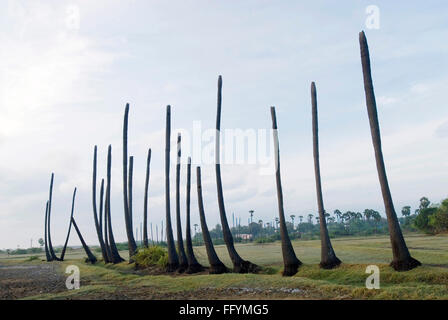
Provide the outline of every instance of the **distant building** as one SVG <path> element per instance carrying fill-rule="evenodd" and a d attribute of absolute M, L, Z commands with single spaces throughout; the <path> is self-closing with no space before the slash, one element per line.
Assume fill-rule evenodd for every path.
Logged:
<path fill-rule="evenodd" d="M 243 239 L 244 240 L 251 240 L 253 238 L 252 234 L 237 234 L 236 237 L 239 238 Z"/>

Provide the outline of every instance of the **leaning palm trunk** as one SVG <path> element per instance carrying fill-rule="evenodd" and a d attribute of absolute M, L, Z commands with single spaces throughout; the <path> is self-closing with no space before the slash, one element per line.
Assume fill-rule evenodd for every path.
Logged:
<path fill-rule="evenodd" d="M 184 249 L 182 232 L 180 210 L 180 171 L 181 149 L 181 136 L 179 132 L 177 139 L 177 151 L 176 174 L 176 215 L 177 235 L 177 239 L 179 259 L 179 271 L 181 272 L 185 271 L 188 267 L 188 261 Z"/>
<path fill-rule="evenodd" d="M 70 219 L 69 226 L 65 243 L 62 250 L 60 259 L 63 261 L 65 256 L 66 249 L 67 247 L 70 234 L 71 230 L 73 214 L 74 214 L 74 208 L 76 193 L 77 188 L 75 187 L 73 194 L 72 200 L 71 213 Z"/>
<path fill-rule="evenodd" d="M 48 244 L 49 252 L 52 259 L 53 260 L 59 260 L 59 259 L 56 255 L 53 248 L 51 238 L 51 227 L 50 229 L 51 223 L 51 215 L 52 197 L 54 178 L 54 173 L 52 173 L 51 176 L 48 205 L 48 213 L 47 222 L 48 226 L 47 228 Z"/>
<path fill-rule="evenodd" d="M 237 273 L 241 273 L 256 272 L 260 270 L 258 266 L 248 261 L 242 259 L 237 252 L 235 248 L 233 238 L 228 223 L 226 215 L 222 185 L 220 165 L 220 138 L 221 116 L 222 94 L 222 77 L 219 75 L 218 82 L 217 107 L 216 127 L 215 146 L 215 166 L 217 187 L 218 201 L 221 222 L 222 226 L 223 236 L 228 252 L 233 264 L 233 271 Z"/>
<path fill-rule="evenodd" d="M 115 242 L 112 229 L 111 216 L 110 200 L 111 188 L 111 148 L 110 144 L 108 148 L 107 169 L 107 179 L 106 188 L 105 211 L 105 215 L 107 215 L 107 224 L 108 238 L 110 253 L 110 262 L 115 263 L 119 263 L 125 260 L 120 256 L 117 248 Z"/>
<path fill-rule="evenodd" d="M 53 260 L 49 251 L 48 244 L 48 231 L 47 233 L 48 226 L 48 222 L 47 224 L 48 218 L 48 201 L 46 202 L 45 219 L 45 224 L 44 233 L 45 241 L 44 240 L 45 247 L 45 251 L 47 263 Z"/>
<path fill-rule="evenodd" d="M 74 218 L 72 216 L 71 220 L 74 227 L 76 231 L 84 249 L 86 253 L 88 258 L 87 257 L 86 263 L 88 259 L 89 263 L 95 264 L 97 261 L 97 259 L 93 254 L 88 246 L 85 242 L 79 229 L 76 223 Z"/>
<path fill-rule="evenodd" d="M 128 154 L 127 150 L 128 134 L 128 124 L 129 104 L 126 104 L 125 112 L 124 116 L 123 133 L 123 190 L 124 206 L 124 210 L 126 230 L 128 241 L 129 255 L 130 263 L 132 260 L 132 258 L 136 252 L 137 248 L 133 233 L 132 224 L 132 218 L 130 215 L 128 199 L 128 176 L 127 178 L 128 170 L 127 164 L 128 162 Z"/>
<path fill-rule="evenodd" d="M 101 224 L 101 214 L 99 220 L 98 217 L 97 207 L 96 194 L 96 190 L 97 186 L 96 182 L 97 174 L 97 147 L 95 144 L 94 149 L 93 167 L 92 186 L 92 202 L 94 219 L 95 227 L 97 232 L 97 236 L 99 241 L 101 251 L 104 263 L 108 263 L 109 262 L 102 233 Z M 100 209 L 101 207 L 101 202 L 100 204 Z"/>
<path fill-rule="evenodd" d="M 272 124 L 274 145 L 275 159 L 276 181 L 278 203 L 279 213 L 279 218 L 281 241 L 282 250 L 284 266 L 283 275 L 286 276 L 291 276 L 297 273 L 298 268 L 302 263 L 297 259 L 288 234 L 284 213 L 283 202 L 283 195 L 282 191 L 280 169 L 279 146 L 278 134 L 276 116 L 275 111 L 275 107 L 271 107 Z"/>
<path fill-rule="evenodd" d="M 188 266 L 187 273 L 194 273 L 202 271 L 204 269 L 202 265 L 200 265 L 195 256 L 194 253 L 191 236 L 190 213 L 190 204 L 191 182 L 191 158 L 188 156 L 187 173 L 186 199 L 186 253 L 188 262 Z"/>
<path fill-rule="evenodd" d="M 313 140 L 313 147 L 314 165 L 316 186 L 317 200 L 320 224 L 321 246 L 321 258 L 320 267 L 327 269 L 331 269 L 341 264 L 341 262 L 337 257 L 333 249 L 328 232 L 325 215 L 322 192 L 321 181 L 319 158 L 318 126 L 317 96 L 315 84 L 313 81 L 311 87 L 312 109 L 312 118 Z"/>
<path fill-rule="evenodd" d="M 397 271 L 403 271 L 410 270 L 422 264 L 419 261 L 411 257 L 403 236 L 394 207 L 391 194 L 389 187 L 383 158 L 380 133 L 376 104 L 371 73 L 369 51 L 367 41 L 364 32 L 360 32 L 359 38 L 361 57 L 363 73 L 365 94 L 371 133 L 380 185 L 387 217 L 390 236 L 393 255 L 393 260 L 390 265 Z"/>
<path fill-rule="evenodd" d="M 225 273 L 228 271 L 225 265 L 222 263 L 217 255 L 212 242 L 206 222 L 205 214 L 203 204 L 202 192 L 201 177 L 201 171 L 200 167 L 197 167 L 197 185 L 198 199 L 198 203 L 201 225 L 202 232 L 207 254 L 208 259 L 210 266 L 210 274 L 218 274 Z"/>
<path fill-rule="evenodd" d="M 179 265 L 179 259 L 176 251 L 172 229 L 171 223 L 170 204 L 170 187 L 169 183 L 170 181 L 169 177 L 170 165 L 170 147 L 171 125 L 171 108 L 168 104 L 166 112 L 166 135 L 165 158 L 165 187 L 166 209 L 166 234 L 167 240 L 168 260 L 167 271 L 172 272 L 178 269 Z M 162 242 L 163 240 L 163 233 L 162 235 Z"/>
<path fill-rule="evenodd" d="M 143 228 L 143 242 L 145 247 L 149 247 L 148 238 L 147 222 L 148 208 L 148 194 L 149 186 L 150 170 L 151 152 L 151 148 L 149 148 L 148 151 L 147 161 L 146 170 L 145 186 L 144 203 L 144 207 Z"/>

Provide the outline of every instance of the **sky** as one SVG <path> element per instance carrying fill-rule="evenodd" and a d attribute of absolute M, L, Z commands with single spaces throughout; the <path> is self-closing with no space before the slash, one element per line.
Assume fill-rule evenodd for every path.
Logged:
<path fill-rule="evenodd" d="M 201 157 L 185 144 L 181 169 L 181 214 L 185 218 L 185 157 L 192 155 L 194 166 L 202 165 L 204 203 L 209 229 L 219 222 L 219 217 L 213 160 L 213 139 L 210 133 L 215 126 L 217 78 L 223 76 L 222 129 L 257 133 L 257 155 L 254 161 L 230 161 L 221 166 L 227 216 L 232 226 L 232 213 L 246 225 L 250 210 L 255 210 L 254 219 L 270 223 L 278 214 L 274 174 L 266 168 L 270 147 L 263 161 L 259 150 L 272 144 L 269 106 L 276 106 L 279 131 L 281 171 L 286 215 L 304 216 L 317 211 L 312 150 L 310 83 L 316 81 L 319 110 L 320 160 L 325 210 L 329 212 L 371 208 L 385 214 L 374 159 L 366 108 L 359 51 L 358 32 L 365 30 L 369 45 L 386 168 L 396 211 L 409 204 L 415 210 L 422 195 L 437 203 L 448 196 L 448 108 L 447 104 L 448 2 L 431 0 L 424 2 L 392 1 L 276 1 L 272 0 L 186 1 L 101 0 L 95 1 L 14 1 L 0 0 L 0 248 L 28 247 L 43 236 L 45 207 L 51 173 L 55 173 L 52 216 L 52 240 L 57 246 L 63 243 L 68 226 L 73 188 L 78 188 L 75 210 L 75 218 L 88 244 L 97 244 L 92 212 L 91 185 L 93 147 L 98 144 L 98 178 L 104 178 L 108 144 L 112 144 L 112 220 L 116 241 L 125 241 L 122 187 L 122 124 L 125 104 L 129 102 L 129 154 L 134 156 L 134 226 L 142 222 L 145 169 L 147 148 L 152 148 L 151 174 L 149 196 L 149 222 L 160 225 L 165 216 L 164 177 L 164 132 L 166 105 L 172 105 L 172 150 L 176 148 L 176 134 L 181 131 L 185 140 L 198 141 L 193 132 L 200 127 Z M 175 155 L 173 150 L 171 164 L 171 214 L 175 222 Z M 192 224 L 199 223 L 194 169 L 191 204 Z M 74 233 L 69 245 L 80 245 Z M 244 150 L 253 150 L 249 142 Z"/>

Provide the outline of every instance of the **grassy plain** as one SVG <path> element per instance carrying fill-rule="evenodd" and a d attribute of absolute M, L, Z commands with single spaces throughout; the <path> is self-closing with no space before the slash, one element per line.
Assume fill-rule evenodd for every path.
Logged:
<path fill-rule="evenodd" d="M 412 255 L 422 262 L 423 266 L 407 272 L 396 272 L 387 265 L 391 259 L 391 250 L 389 238 L 384 236 L 372 237 L 352 237 L 333 239 L 333 246 L 338 256 L 344 263 L 334 270 L 323 270 L 318 267 L 320 256 L 320 240 L 296 241 L 292 242 L 298 258 L 304 263 L 295 277 L 285 278 L 280 275 L 282 264 L 280 242 L 265 244 L 238 244 L 237 249 L 241 256 L 266 268 L 262 274 L 236 274 L 210 275 L 206 274 L 188 275 L 153 275 L 134 270 L 134 266 L 126 262 L 116 265 L 105 265 L 101 262 L 95 265 L 88 265 L 83 262 L 84 253 L 80 250 L 69 251 L 65 262 L 54 262 L 60 266 L 60 272 L 64 272 L 66 265 L 75 264 L 81 269 L 81 289 L 36 295 L 27 297 L 33 299 L 197 299 L 369 299 L 448 299 L 448 235 L 432 236 L 412 234 L 405 237 Z M 369 275 L 365 272 L 367 265 L 377 265 L 380 270 L 380 290 L 367 290 L 364 283 Z M 27 256 L 13 256 L 7 257 L 3 255 L 0 259 L 0 264 L 13 264 L 20 263 L 37 264 L 44 263 L 39 260 L 25 262 Z M 225 246 L 216 246 L 217 253 L 226 265 L 231 266 Z M 204 247 L 195 247 L 197 258 L 202 264 L 207 265 Z M 121 252 L 122 256 L 127 258 L 126 252 Z"/>

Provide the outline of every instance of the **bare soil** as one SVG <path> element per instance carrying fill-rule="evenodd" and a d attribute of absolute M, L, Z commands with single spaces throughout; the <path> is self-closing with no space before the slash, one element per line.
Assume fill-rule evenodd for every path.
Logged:
<path fill-rule="evenodd" d="M 55 293 L 67 290 L 65 286 L 65 278 L 59 270 L 58 266 L 54 264 L 38 264 L 34 265 L 26 264 L 17 264 L 13 265 L 9 264 L 4 265 L 0 264 L 0 299 L 5 300 L 18 299 L 30 296 L 48 293 Z"/>

